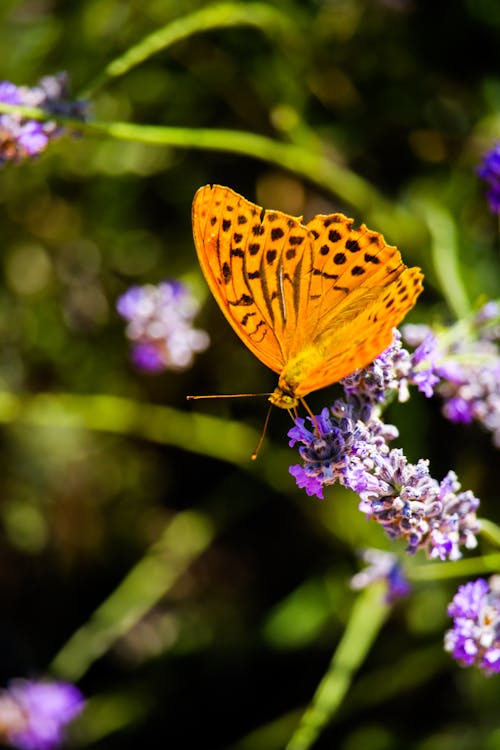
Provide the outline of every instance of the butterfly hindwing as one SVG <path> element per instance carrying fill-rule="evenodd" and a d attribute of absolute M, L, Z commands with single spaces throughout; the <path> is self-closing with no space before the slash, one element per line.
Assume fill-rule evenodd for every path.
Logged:
<path fill-rule="evenodd" d="M 311 368 L 304 364 L 301 378 L 296 390 L 296 395 L 303 395 L 344 378 L 355 370 L 365 367 L 392 343 L 393 331 L 413 305 L 422 288 L 422 275 L 419 269 L 404 267 L 395 280 L 386 286 L 363 291 L 360 287 L 356 291 L 358 296 L 339 311 L 331 327 L 326 326 L 318 335 L 313 344 L 320 357 L 310 357 Z"/>

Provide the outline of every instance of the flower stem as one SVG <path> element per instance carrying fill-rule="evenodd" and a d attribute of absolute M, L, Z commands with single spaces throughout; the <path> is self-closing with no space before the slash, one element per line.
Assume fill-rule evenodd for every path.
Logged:
<path fill-rule="evenodd" d="M 331 720 L 347 692 L 355 672 L 359 668 L 376 638 L 387 616 L 390 609 L 383 601 L 383 585 L 375 585 L 362 592 L 356 600 L 352 610 L 350 618 L 343 636 L 331 661 L 329 669 L 321 681 L 308 708 L 303 715 L 299 725 L 286 747 L 286 750 L 307 750 L 315 743 L 321 732 Z"/>
<path fill-rule="evenodd" d="M 463 559 L 447 562 L 430 563 L 423 565 L 416 565 L 408 569 L 405 573 L 410 581 L 433 581 L 464 577 L 494 572 L 500 570 L 500 553 L 493 553 L 478 557 Z M 482 532 L 484 531 L 484 520 L 480 519 L 483 527 Z"/>
<path fill-rule="evenodd" d="M 480 518 L 481 528 L 481 532 L 486 539 L 497 547 L 500 547 L 500 527 L 496 524 L 490 520 L 485 518 Z"/>
<path fill-rule="evenodd" d="M 222 151 L 252 157 L 269 163 L 302 177 L 355 208 L 364 219 L 372 222 L 383 231 L 391 230 L 391 240 L 413 248 L 417 245 L 424 231 L 422 223 L 408 212 L 399 208 L 395 209 L 370 183 L 347 168 L 331 160 L 322 148 L 312 149 L 249 132 L 233 130 L 143 125 L 123 122 L 82 121 L 77 119 L 49 114 L 40 109 L 0 103 L 0 113 L 16 113 L 21 116 L 38 120 L 50 119 L 76 132 L 110 137 L 115 139 L 160 146 L 202 150 Z"/>
<path fill-rule="evenodd" d="M 450 309 L 458 319 L 468 315 L 471 311 L 471 305 L 466 287 L 463 280 L 460 265 L 457 229 L 452 216 L 444 207 L 429 199 L 421 199 L 417 202 L 427 224 L 431 239 L 431 254 L 435 272 L 439 282 L 440 289 L 447 302 Z"/>
<path fill-rule="evenodd" d="M 95 661 L 99 658 L 122 636 L 131 630 L 140 620 L 165 594 L 188 567 L 212 542 L 215 530 L 209 519 L 200 513 L 186 511 L 175 516 L 164 530 L 160 538 L 131 570 L 117 588 L 95 611 L 88 622 L 78 629 L 57 654 L 49 668 L 54 676 L 74 682 L 78 681 Z"/>
<path fill-rule="evenodd" d="M 291 39 L 297 36 L 296 28 L 290 21 L 289 17 L 277 9 L 262 3 L 250 3 L 243 5 L 239 3 L 221 3 L 204 8 L 172 21 L 148 35 L 121 55 L 110 62 L 99 76 L 82 92 L 82 98 L 90 98 L 112 79 L 123 75 L 155 54 L 166 49 L 170 46 L 195 34 L 223 28 L 231 28 L 241 26 L 252 26 L 275 38 L 286 35 Z"/>

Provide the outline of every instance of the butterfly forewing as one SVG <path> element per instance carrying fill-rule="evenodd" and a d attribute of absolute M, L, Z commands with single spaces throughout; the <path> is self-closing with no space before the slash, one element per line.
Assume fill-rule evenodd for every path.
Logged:
<path fill-rule="evenodd" d="M 314 330 L 307 330 L 307 339 L 323 334 L 324 330 L 331 328 L 333 320 L 339 326 L 342 322 L 341 312 L 346 306 L 355 313 L 360 311 L 381 294 L 383 288 L 392 282 L 405 268 L 397 248 L 387 245 L 380 234 L 370 231 L 363 225 L 357 230 L 353 228 L 353 221 L 341 214 L 334 214 L 327 216 L 316 216 L 306 225 L 315 238 L 315 251 L 309 295 L 304 295 L 303 304 L 309 314 L 301 313 L 306 325 L 314 326 Z M 309 313 L 314 308 L 314 315 Z"/>
<path fill-rule="evenodd" d="M 202 187 L 196 194 L 193 205 L 193 223 L 195 242 L 200 262 L 212 292 L 229 322 L 240 337 L 259 359 L 276 372 L 280 372 L 289 357 L 290 342 L 299 326 L 299 295 L 305 255 L 307 271 L 311 267 L 312 249 L 309 232 L 298 219 L 276 211 L 265 211 L 228 188 L 215 185 Z"/>

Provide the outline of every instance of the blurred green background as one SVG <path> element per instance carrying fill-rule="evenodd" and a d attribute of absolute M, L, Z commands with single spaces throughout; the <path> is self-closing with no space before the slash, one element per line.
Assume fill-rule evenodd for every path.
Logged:
<path fill-rule="evenodd" d="M 458 0 L 452 3 L 411 0 L 288 0 L 267 5 L 271 16 L 257 24 L 215 29 L 189 36 L 97 90 L 91 109 L 97 120 L 252 132 L 294 145 L 362 177 L 371 192 L 328 189 L 307 167 L 284 169 L 266 159 L 215 150 L 169 148 L 90 135 L 59 140 L 38 162 L 4 167 L 0 174 L 1 277 L 0 294 L 0 508 L 1 680 L 44 673 L 61 648 L 138 564 L 140 570 L 102 617 L 112 634 L 99 629 L 55 664 L 60 676 L 75 678 L 91 702 L 73 735 L 76 745 L 108 748 L 189 747 L 273 750 L 284 746 L 328 665 L 355 600 L 347 581 L 359 568 L 357 549 L 370 545 L 402 551 L 359 513 L 355 496 L 335 486 L 321 503 L 298 490 L 286 468 L 298 458 L 287 446 L 288 415 L 275 412 L 258 462 L 249 461 L 266 413 L 264 399 L 185 403 L 186 394 L 272 391 L 276 378 L 241 345 L 209 295 L 195 257 L 191 231 L 191 200 L 198 187 L 211 181 L 229 186 L 262 205 L 306 216 L 340 210 L 371 226 L 399 245 L 406 263 L 421 265 L 426 276 L 425 292 L 409 320 L 450 323 L 470 306 L 500 294 L 498 224 L 489 211 L 474 166 L 500 133 L 500 3 L 496 0 Z M 316 744 L 317 750 L 448 750 L 500 748 L 500 680 L 458 668 L 442 650 L 447 604 L 461 579 L 416 584 L 411 599 L 396 606 L 333 723 Z M 159 0 L 4 0 L 0 7 L 1 79 L 33 86 L 41 76 L 67 69 L 77 98 L 110 62 L 156 29 L 208 4 Z M 195 324 L 209 332 L 212 344 L 188 372 L 148 376 L 134 370 L 115 301 L 131 284 L 156 283 L 166 277 L 188 281 L 204 306 Z M 392 404 L 385 414 L 402 432 L 398 443 L 411 461 L 427 457 L 438 481 L 451 467 L 482 502 L 482 515 L 498 522 L 499 455 L 480 428 L 449 425 L 440 414 L 439 403 L 415 393 L 407 405 Z M 334 400 L 335 388 L 310 397 L 313 412 Z M 163 540 L 152 571 L 140 563 L 156 541 Z M 155 591 L 153 608 L 135 609 L 149 583 Z"/>

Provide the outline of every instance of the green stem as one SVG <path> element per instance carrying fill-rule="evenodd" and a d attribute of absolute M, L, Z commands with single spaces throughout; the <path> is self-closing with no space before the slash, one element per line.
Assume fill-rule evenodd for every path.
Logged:
<path fill-rule="evenodd" d="M 119 140 L 137 142 L 159 146 L 230 152 L 259 159 L 301 176 L 305 179 L 339 198 L 344 202 L 356 208 L 366 221 L 372 219 L 376 226 L 391 231 L 391 238 L 408 246 L 416 246 L 423 234 L 423 225 L 408 212 L 393 206 L 368 182 L 347 168 L 333 162 L 323 150 L 311 150 L 295 144 L 282 142 L 254 133 L 233 130 L 154 126 L 120 122 L 82 121 L 66 117 L 52 116 L 40 109 L 16 106 L 0 103 L 0 112 L 15 113 L 21 116 L 38 120 L 51 119 L 75 131 L 109 137 Z"/>
<path fill-rule="evenodd" d="M 201 9 L 181 18 L 175 19 L 147 36 L 120 56 L 109 63 L 101 74 L 83 91 L 82 98 L 92 98 L 98 90 L 110 80 L 123 75 L 152 56 L 174 44 L 200 32 L 205 32 L 215 29 L 249 26 L 254 27 L 274 37 L 285 34 L 291 38 L 296 36 L 296 31 L 288 16 L 275 8 L 261 3 L 222 3 Z"/>
<path fill-rule="evenodd" d="M 290 451 L 275 445 L 271 451 L 265 444 L 257 461 L 252 461 L 251 457 L 259 438 L 259 433 L 241 423 L 189 411 L 184 412 L 167 407 L 104 394 L 86 395 L 65 393 L 26 395 L 21 395 L 0 391 L 0 423 L 10 423 L 54 429 L 86 429 L 144 438 L 153 442 L 212 457 L 238 466 L 248 473 L 256 473 L 272 487 L 280 491 L 290 489 L 290 478 L 286 469 L 290 462 Z"/>
<path fill-rule="evenodd" d="M 7 392 L 0 392 L 0 423 L 26 424 L 43 428 L 74 429 L 80 428 L 140 437 L 158 443 L 186 449 L 239 465 L 248 463 L 259 434 L 243 424 L 192 412 L 184 412 L 167 407 L 104 394 L 84 395 L 66 393 L 26 395 L 19 395 Z"/>
<path fill-rule="evenodd" d="M 485 518 L 480 519 L 481 528 L 481 532 L 483 536 L 496 546 L 500 548 L 500 527 L 492 521 Z"/>
<path fill-rule="evenodd" d="M 405 572 L 410 581 L 434 581 L 489 573 L 500 571 L 500 553 L 493 553 L 477 557 L 457 560 L 457 561 L 438 563 L 430 563 L 425 565 L 412 567 Z"/>
<path fill-rule="evenodd" d="M 450 309 L 458 319 L 468 315 L 471 311 L 471 306 L 460 268 L 457 230 L 452 215 L 442 206 L 429 199 L 419 198 L 418 207 L 423 215 L 431 237 L 431 252 L 434 269 L 439 282 L 441 292 L 445 298 Z"/>
<path fill-rule="evenodd" d="M 199 513 L 187 511 L 176 515 L 165 529 L 160 538 L 131 570 L 122 582 L 93 614 L 88 622 L 81 627 L 66 643 L 52 661 L 49 670 L 57 677 L 74 682 L 78 681 L 95 661 L 103 655 L 121 637 L 131 630 L 165 594 L 188 567 L 212 542 L 215 532 L 208 518 Z"/>
<path fill-rule="evenodd" d="M 285 750 L 307 750 L 315 743 L 321 732 L 331 720 L 348 690 L 355 672 L 359 668 L 376 638 L 389 612 L 389 607 L 383 601 L 383 585 L 374 585 L 361 593 L 355 602 L 344 634 L 333 657 L 329 668 L 318 687 L 310 705 L 306 710 L 297 729 L 287 745 Z"/>
<path fill-rule="evenodd" d="M 146 143 L 204 150 L 226 151 L 263 160 L 298 174 L 337 195 L 343 200 L 367 211 L 376 204 L 384 201 L 381 195 L 364 180 L 349 170 L 333 162 L 322 152 L 309 150 L 293 144 L 281 142 L 258 134 L 242 131 L 215 129 L 204 129 L 151 126 L 141 126 L 125 123 L 89 123 L 93 131 L 121 140 L 139 140 Z"/>

